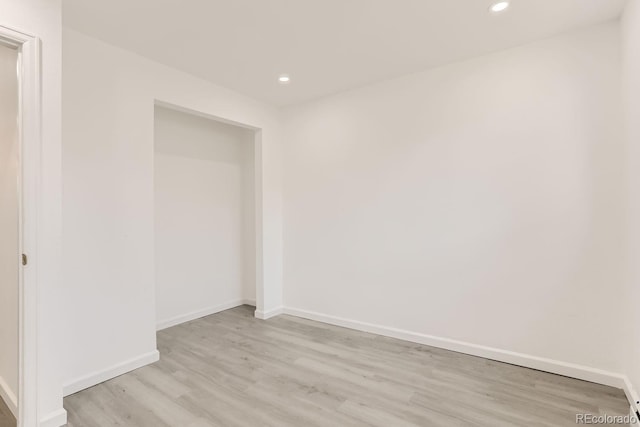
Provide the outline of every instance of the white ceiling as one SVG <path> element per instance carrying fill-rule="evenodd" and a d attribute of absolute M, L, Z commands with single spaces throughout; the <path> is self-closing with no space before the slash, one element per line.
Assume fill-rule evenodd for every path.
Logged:
<path fill-rule="evenodd" d="M 511 0 L 511 8 L 498 15 L 487 13 L 492 0 L 80 0 L 64 0 L 63 19 L 66 26 L 261 100 L 280 106 L 304 101 L 457 60 L 525 43 L 571 29 L 618 18 L 625 0 Z M 292 80 L 286 87 L 277 83 L 277 76 L 288 72 Z"/>

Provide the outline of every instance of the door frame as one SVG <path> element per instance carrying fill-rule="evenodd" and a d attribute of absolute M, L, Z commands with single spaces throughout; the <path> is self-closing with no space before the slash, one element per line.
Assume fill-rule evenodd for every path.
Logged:
<path fill-rule="evenodd" d="M 38 425 L 38 325 L 37 306 L 39 261 L 38 252 L 38 240 L 39 210 L 41 203 L 41 110 L 41 42 L 39 38 L 15 29 L 0 26 L 0 43 L 4 45 L 18 50 L 19 118 L 18 122 L 19 148 L 18 188 L 19 196 L 19 249 L 16 260 L 21 266 L 19 270 L 19 306 L 18 381 L 17 402 L 18 410 L 17 419 L 18 427 Z M 27 265 L 21 265 L 21 254 L 27 254 Z"/>

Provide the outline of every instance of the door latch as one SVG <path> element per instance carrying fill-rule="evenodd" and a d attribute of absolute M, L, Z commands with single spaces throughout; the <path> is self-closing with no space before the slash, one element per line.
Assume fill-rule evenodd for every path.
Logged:
<path fill-rule="evenodd" d="M 26 254 L 22 254 L 22 265 L 25 266 L 26 266 L 28 262 L 28 258 Z"/>

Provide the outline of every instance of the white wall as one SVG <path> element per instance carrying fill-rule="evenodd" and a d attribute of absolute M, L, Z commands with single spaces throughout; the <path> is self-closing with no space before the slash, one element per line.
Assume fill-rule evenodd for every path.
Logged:
<path fill-rule="evenodd" d="M 363 88 L 288 109 L 285 116 L 286 142 L 285 152 L 284 245 L 285 303 L 287 307 L 622 373 L 620 354 L 625 338 L 621 330 L 623 264 L 624 152 L 620 137 L 619 28 L 616 22 Z"/>
<path fill-rule="evenodd" d="M 154 159 L 155 219 L 156 312 L 158 325 L 169 325 L 202 313 L 216 311 L 222 306 L 237 305 L 242 301 L 255 297 L 255 253 L 255 247 L 246 247 L 247 239 L 254 228 L 253 177 L 247 172 L 254 167 L 248 155 L 253 152 L 254 131 L 165 108 L 158 107 L 155 111 L 155 155 Z"/>
<path fill-rule="evenodd" d="M 19 209 L 18 186 L 19 149 L 18 140 L 18 91 L 17 68 L 17 50 L 0 45 L 0 237 L 0 395 L 10 407 L 15 410 L 18 392 L 18 302 L 19 258 L 18 213 Z"/>
<path fill-rule="evenodd" d="M 36 417 L 45 423 L 51 420 L 64 419 L 60 381 L 60 316 L 61 310 L 60 285 L 61 207 L 60 151 L 61 145 L 60 141 L 61 113 L 60 105 L 61 91 L 61 0 L 0 0 L 0 25 L 19 30 L 39 37 L 42 41 L 42 66 L 43 70 L 42 87 L 42 204 L 39 211 L 38 238 L 38 253 L 31 259 L 37 262 L 39 282 L 38 297 L 39 301 L 38 320 L 38 414 L 30 414 L 26 422 L 30 423 Z"/>
<path fill-rule="evenodd" d="M 245 303 L 255 305 L 256 297 L 256 259 L 256 195 L 255 186 L 256 182 L 255 165 L 256 158 L 255 153 L 255 142 L 256 138 L 255 131 L 252 130 L 246 138 L 246 142 L 242 145 L 241 162 L 243 166 L 242 171 L 242 185 L 241 189 L 242 199 L 242 243 L 243 253 L 242 252 L 243 263 L 242 297 Z M 282 304 L 282 290 L 280 287 L 280 304 Z M 278 254 L 281 258 L 282 253 Z M 281 271 L 282 265 L 279 266 Z"/>
<path fill-rule="evenodd" d="M 263 237 L 257 244 L 262 255 L 258 260 L 257 277 L 264 277 L 264 294 L 257 294 L 257 307 L 266 311 L 281 305 L 281 175 L 280 126 L 278 110 L 241 95 L 70 30 L 64 29 L 63 80 L 64 89 L 63 110 L 63 219 L 64 238 L 63 257 L 65 338 L 58 346 L 65 351 L 62 373 L 68 392 L 84 387 L 149 360 L 156 348 L 155 337 L 156 322 L 155 305 L 153 153 L 154 149 L 154 101 L 157 100 L 260 129 L 257 149 L 256 204 L 263 217 L 256 220 Z"/>
<path fill-rule="evenodd" d="M 622 18 L 623 85 L 625 124 L 625 135 L 628 151 L 627 157 L 628 181 L 627 179 L 630 199 L 629 220 L 629 279 L 627 283 L 628 315 L 625 323 L 628 327 L 626 340 L 628 344 L 626 350 L 626 372 L 630 379 L 637 398 L 637 393 L 640 389 L 640 333 L 638 327 L 640 323 L 640 311 L 637 304 L 640 299 L 640 236 L 640 1 L 632 0 L 628 2 Z"/>

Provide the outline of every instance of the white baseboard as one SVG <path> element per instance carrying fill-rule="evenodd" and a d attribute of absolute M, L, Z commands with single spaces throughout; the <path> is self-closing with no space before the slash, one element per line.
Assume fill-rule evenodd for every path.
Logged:
<path fill-rule="evenodd" d="M 0 396 L 7 406 L 15 418 L 17 418 L 18 410 L 18 404 L 16 394 L 11 389 L 4 379 L 4 378 L 0 376 Z"/>
<path fill-rule="evenodd" d="M 264 311 L 262 310 L 255 310 L 255 317 L 262 320 L 266 320 L 273 317 L 284 313 L 284 307 L 280 306 L 269 310 Z"/>
<path fill-rule="evenodd" d="M 50 413 L 41 419 L 39 423 L 39 427 L 59 427 L 63 426 L 67 424 L 67 413 L 65 409 L 61 408 L 58 410 Z"/>
<path fill-rule="evenodd" d="M 202 309 L 181 315 L 157 322 L 156 329 L 161 330 L 203 317 L 243 305 L 255 305 L 255 301 L 246 299 L 238 299 L 214 306 Z"/>
<path fill-rule="evenodd" d="M 95 372 L 72 381 L 68 382 L 63 385 L 63 395 L 67 396 L 121 375 L 149 364 L 153 363 L 159 360 L 159 352 L 155 350 L 112 366 L 103 370 Z"/>
<path fill-rule="evenodd" d="M 357 330 L 444 349 L 534 369 L 623 389 L 625 388 L 625 376 L 620 374 L 576 364 L 525 354 L 475 344 L 388 327 L 323 314 L 315 312 L 287 307 L 283 313 L 290 315 Z"/>

